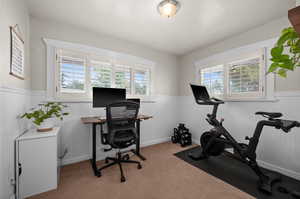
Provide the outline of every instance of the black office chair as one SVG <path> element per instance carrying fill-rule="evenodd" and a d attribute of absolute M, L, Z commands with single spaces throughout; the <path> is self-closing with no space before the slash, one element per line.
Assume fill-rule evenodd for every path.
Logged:
<path fill-rule="evenodd" d="M 125 182 L 125 178 L 123 173 L 122 164 L 120 163 L 133 163 L 138 165 L 137 169 L 141 169 L 142 167 L 139 161 L 129 160 L 129 155 L 127 154 L 122 156 L 121 149 L 124 149 L 130 146 L 135 144 L 137 139 L 138 139 L 136 131 L 136 122 L 139 109 L 139 104 L 134 102 L 124 101 L 120 101 L 107 105 L 106 110 L 106 114 L 107 126 L 108 130 L 107 134 L 101 136 L 105 138 L 102 141 L 103 144 L 107 144 L 111 146 L 111 149 L 120 149 L 117 153 L 116 158 L 108 157 L 105 160 L 106 163 L 109 163 L 98 170 L 100 171 L 113 165 L 118 164 L 120 169 L 121 175 L 121 182 Z M 110 163 L 108 162 L 113 161 Z"/>

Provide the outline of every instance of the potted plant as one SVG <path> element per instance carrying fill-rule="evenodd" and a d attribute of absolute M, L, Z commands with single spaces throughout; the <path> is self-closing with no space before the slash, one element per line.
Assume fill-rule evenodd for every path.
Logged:
<path fill-rule="evenodd" d="M 270 66 L 268 70 L 268 73 L 275 73 L 282 77 L 287 77 L 287 72 L 290 71 L 294 71 L 296 67 L 300 67 L 300 38 L 298 34 L 293 27 L 288 27 L 290 28 L 285 28 L 282 32 L 280 37 L 277 42 L 274 48 L 271 49 L 271 57 L 272 55 L 271 61 L 273 62 Z"/>
<path fill-rule="evenodd" d="M 40 132 L 45 132 L 50 131 L 53 129 L 54 123 L 53 119 L 56 118 L 63 120 L 63 117 L 69 114 L 69 113 L 63 111 L 63 109 L 68 106 L 66 106 L 59 102 L 50 102 L 43 104 L 38 104 L 40 105 L 36 108 L 31 109 L 29 112 L 25 113 L 20 117 L 22 118 L 26 118 L 33 121 L 32 122 L 37 126 L 37 131 Z"/>

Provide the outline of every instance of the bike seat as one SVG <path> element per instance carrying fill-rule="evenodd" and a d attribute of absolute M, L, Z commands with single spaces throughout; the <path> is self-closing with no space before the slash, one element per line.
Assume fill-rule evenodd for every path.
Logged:
<path fill-rule="evenodd" d="M 257 115 L 261 115 L 268 118 L 278 118 L 282 116 L 282 113 L 276 112 L 258 112 L 254 113 Z"/>

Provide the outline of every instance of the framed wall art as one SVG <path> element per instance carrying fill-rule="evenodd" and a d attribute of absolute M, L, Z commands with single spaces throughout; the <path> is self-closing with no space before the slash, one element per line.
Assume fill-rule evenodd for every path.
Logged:
<path fill-rule="evenodd" d="M 24 41 L 21 36 L 18 25 L 13 26 L 15 27 L 10 27 L 10 33 L 11 37 L 10 41 L 11 47 L 10 66 L 10 75 L 14 76 L 20 79 L 24 80 L 24 71 L 25 59 L 24 61 L 25 55 L 25 48 Z"/>

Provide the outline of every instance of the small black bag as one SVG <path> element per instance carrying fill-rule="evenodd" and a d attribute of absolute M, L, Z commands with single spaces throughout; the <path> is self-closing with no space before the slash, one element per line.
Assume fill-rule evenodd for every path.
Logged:
<path fill-rule="evenodd" d="M 186 128 L 184 124 L 180 123 L 178 127 L 176 128 L 174 128 L 174 132 L 172 137 L 171 138 L 172 142 L 175 143 L 180 143 L 181 146 L 184 147 L 192 144 L 192 136 L 188 129 Z"/>

